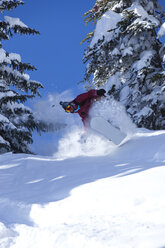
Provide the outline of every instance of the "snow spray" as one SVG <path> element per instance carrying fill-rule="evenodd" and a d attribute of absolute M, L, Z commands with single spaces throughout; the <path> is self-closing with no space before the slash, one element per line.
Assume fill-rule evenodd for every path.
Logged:
<path fill-rule="evenodd" d="M 136 127 L 131 120 L 127 114 L 123 105 L 119 102 L 110 97 L 111 98 L 105 97 L 107 98 L 95 102 L 92 107 L 90 113 L 91 118 L 94 117 L 99 116 L 110 122 L 113 125 L 119 128 L 120 128 L 121 131 L 130 136 L 134 133 L 135 133 Z"/>

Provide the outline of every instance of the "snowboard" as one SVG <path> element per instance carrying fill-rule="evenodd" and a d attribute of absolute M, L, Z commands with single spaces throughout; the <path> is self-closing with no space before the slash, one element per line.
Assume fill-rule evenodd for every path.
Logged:
<path fill-rule="evenodd" d="M 90 123 L 91 129 L 92 129 L 97 132 L 101 134 L 108 139 L 112 141 L 115 145 L 119 145 L 126 137 L 127 135 L 124 133 L 118 128 L 114 126 L 106 120 L 104 118 L 100 117 L 95 117 L 93 118 L 92 118 Z"/>

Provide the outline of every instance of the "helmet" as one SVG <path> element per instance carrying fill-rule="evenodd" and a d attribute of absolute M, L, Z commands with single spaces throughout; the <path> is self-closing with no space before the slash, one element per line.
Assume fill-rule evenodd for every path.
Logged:
<path fill-rule="evenodd" d="M 70 102 L 62 102 L 61 100 L 60 104 L 63 108 L 66 112 L 66 108 L 70 105 Z"/>
<path fill-rule="evenodd" d="M 73 109 L 73 113 L 77 112 L 79 109 L 80 108 L 79 105 L 74 104 L 76 103 L 70 102 L 60 102 L 60 104 L 68 114 L 69 113 L 71 112 L 71 107 Z"/>

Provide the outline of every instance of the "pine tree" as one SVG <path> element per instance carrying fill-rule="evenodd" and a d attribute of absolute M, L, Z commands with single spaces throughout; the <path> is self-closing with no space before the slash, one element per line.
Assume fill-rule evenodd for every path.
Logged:
<path fill-rule="evenodd" d="M 26 25 L 17 18 L 13 18 L 5 15 L 4 20 L 0 20 L 0 153 L 9 152 L 9 151 L 17 153 L 30 153 L 28 145 L 33 142 L 32 137 L 32 132 L 35 128 L 38 132 L 42 129 L 40 123 L 37 122 L 32 111 L 29 107 L 24 106 L 24 102 L 40 94 L 38 90 L 43 87 L 39 82 L 30 80 L 30 76 L 24 72 L 27 70 L 36 70 L 36 68 L 28 63 L 21 62 L 21 58 L 19 54 L 9 53 L 2 48 L 2 41 L 7 40 L 15 34 L 39 34 L 39 32 L 26 26 Z M 0 0 L 0 10 L 2 13 L 7 10 L 11 10 L 23 4 L 23 1 L 13 0 Z"/>
<path fill-rule="evenodd" d="M 84 63 L 88 62 L 84 80 L 89 82 L 93 76 L 92 86 L 99 87 L 104 85 L 111 95 L 117 100 L 124 104 L 128 113 L 136 124 L 140 127 L 145 127 L 151 129 L 165 129 L 165 47 L 161 42 L 159 38 L 160 31 L 158 32 L 164 21 L 165 13 L 162 9 L 157 0 L 98 0 L 92 9 L 85 14 L 85 22 L 97 21 L 95 32 L 90 38 L 90 45 L 87 49 L 84 56 Z M 101 27 L 107 28 L 101 32 Z"/>

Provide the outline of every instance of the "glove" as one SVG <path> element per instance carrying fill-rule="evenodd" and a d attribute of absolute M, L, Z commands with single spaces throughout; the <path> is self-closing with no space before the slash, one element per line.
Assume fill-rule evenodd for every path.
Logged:
<path fill-rule="evenodd" d="M 107 94 L 110 95 L 114 93 L 116 89 L 115 90 L 115 85 L 113 85 L 110 90 L 109 90 Z"/>
<path fill-rule="evenodd" d="M 106 91 L 104 89 L 100 89 L 98 90 L 97 91 L 97 95 L 100 96 L 105 96 Z"/>

